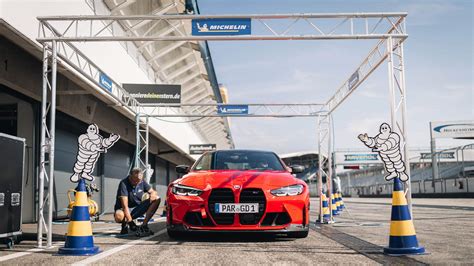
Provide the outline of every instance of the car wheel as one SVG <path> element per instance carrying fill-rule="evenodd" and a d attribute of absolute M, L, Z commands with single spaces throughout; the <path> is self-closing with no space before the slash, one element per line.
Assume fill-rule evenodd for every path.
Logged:
<path fill-rule="evenodd" d="M 306 238 L 308 236 L 309 232 L 310 231 L 299 231 L 297 232 L 291 232 L 287 234 L 288 237 L 293 238 Z"/>

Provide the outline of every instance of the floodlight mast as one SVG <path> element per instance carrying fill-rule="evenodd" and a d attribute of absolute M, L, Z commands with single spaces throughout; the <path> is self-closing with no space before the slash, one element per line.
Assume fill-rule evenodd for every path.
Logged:
<path fill-rule="evenodd" d="M 113 85 L 111 91 L 102 90 L 98 80 L 100 74 L 107 74 L 71 43 L 75 42 L 140 41 L 146 43 L 157 41 L 200 41 L 209 40 L 220 41 L 243 40 L 351 40 L 376 39 L 381 40 L 357 69 L 358 79 L 354 84 L 350 77 L 325 104 L 319 105 L 317 110 L 301 110 L 292 105 L 285 105 L 285 112 L 276 111 L 269 105 L 254 106 L 261 114 L 255 113 L 248 117 L 295 117 L 299 116 L 318 117 L 318 128 L 319 136 L 318 145 L 320 166 L 318 173 L 319 186 L 318 191 L 321 199 L 322 187 L 322 175 L 326 175 L 329 194 L 332 180 L 331 157 L 332 152 L 330 114 L 382 63 L 389 57 L 389 86 L 392 129 L 400 132 L 403 141 L 400 146 L 409 172 L 409 163 L 407 154 L 406 107 L 404 66 L 403 61 L 403 42 L 407 37 L 405 26 L 405 19 L 407 13 L 340 13 L 324 14 L 318 13 L 258 15 L 170 15 L 122 16 L 67 16 L 39 17 L 39 34 L 37 41 L 43 44 L 43 77 L 39 193 L 38 220 L 38 246 L 42 248 L 43 228 L 47 235 L 47 248 L 52 246 L 52 228 L 54 167 L 55 117 L 57 61 L 68 67 L 98 90 L 116 108 L 125 108 L 126 113 L 135 116 L 137 129 L 137 147 L 135 156 L 135 165 L 148 166 L 148 150 L 149 118 L 155 115 L 149 112 L 118 83 L 112 80 Z M 163 36 L 155 35 L 149 31 L 141 36 L 115 36 L 112 27 L 121 21 L 188 21 L 194 19 L 214 19 L 217 18 L 246 18 L 262 24 L 263 30 L 261 35 L 222 36 L 192 36 L 189 29 L 185 32 L 177 30 L 178 36 Z M 269 24 L 269 20 L 287 21 L 289 26 L 282 32 Z M 216 116 L 210 112 L 215 109 L 209 106 L 205 110 L 197 108 L 198 116 Z M 175 107 L 161 107 L 154 110 L 165 109 L 168 116 L 176 116 Z M 406 187 L 407 200 L 411 211 L 411 191 L 409 181 Z M 310 33 L 302 30 L 298 23 L 303 23 L 311 29 Z M 48 179 L 47 196 L 44 198 L 44 179 Z M 332 22 L 329 29 L 325 28 L 321 20 Z M 44 221 L 46 202 L 48 207 L 48 221 Z M 329 163 L 327 173 L 322 169 L 325 163 Z M 144 163 L 141 159 L 142 153 L 146 153 Z M 47 121 L 48 112 L 50 116 L 49 125 Z M 49 161 L 45 156 L 49 152 Z M 326 149 L 327 158 L 323 157 Z M 48 98 L 52 100 L 48 106 Z M 184 104 L 181 108 L 188 108 Z"/>

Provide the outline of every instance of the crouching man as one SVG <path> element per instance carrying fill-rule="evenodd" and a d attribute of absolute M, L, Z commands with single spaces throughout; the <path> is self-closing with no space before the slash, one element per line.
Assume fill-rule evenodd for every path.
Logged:
<path fill-rule="evenodd" d="M 118 186 L 114 217 L 116 222 L 122 224 L 121 234 L 128 234 L 129 230 L 133 231 L 140 230 L 145 233 L 154 234 L 148 227 L 148 222 L 157 210 L 161 201 L 156 192 L 143 178 L 143 171 L 139 168 L 134 168 L 128 177 L 122 180 Z M 145 218 L 140 228 L 139 229 L 133 220 L 144 215 L 146 214 Z"/>

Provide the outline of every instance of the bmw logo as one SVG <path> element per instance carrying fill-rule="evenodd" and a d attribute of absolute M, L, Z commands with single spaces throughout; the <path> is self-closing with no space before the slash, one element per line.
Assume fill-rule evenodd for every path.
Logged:
<path fill-rule="evenodd" d="M 242 187 L 239 185 L 235 185 L 232 187 L 236 190 L 240 189 Z"/>

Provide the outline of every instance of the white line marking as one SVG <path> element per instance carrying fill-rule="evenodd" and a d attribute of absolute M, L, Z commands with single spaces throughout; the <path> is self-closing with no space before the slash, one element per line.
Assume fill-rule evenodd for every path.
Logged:
<path fill-rule="evenodd" d="M 47 248 L 38 248 L 30 249 L 26 251 L 7 255 L 0 257 L 0 262 L 1 262 L 17 258 L 27 255 L 37 252 L 46 250 L 47 249 L 51 249 L 56 248 L 58 244 L 56 242 L 56 245 L 52 245 L 51 247 Z"/>
<path fill-rule="evenodd" d="M 47 248 L 38 248 L 30 249 L 26 251 L 12 254 L 5 255 L 0 257 L 0 262 L 1 262 L 17 258 L 28 255 L 48 249 L 51 249 L 56 248 L 63 244 L 65 242 L 55 242 L 51 247 Z M 128 246 L 116 251 L 119 251 L 129 247 L 137 244 L 141 242 L 141 241 L 145 241 L 155 236 L 157 236 L 162 234 L 167 230 L 163 229 L 156 234 L 151 236 L 140 239 L 131 242 L 131 243 L 124 245 Z M 152 222 L 150 222 L 150 224 L 164 221 L 167 217 L 161 217 Z M 115 232 L 121 228 L 119 227 L 114 227 L 105 232 L 110 233 L 111 233 Z M 88 258 L 91 259 L 99 255 L 106 253 L 106 251 L 95 256 Z M 124 246 L 121 246 L 120 246 L 116 248 L 120 248 Z M 108 250 L 107 252 L 114 250 L 112 249 L 113 250 Z M 110 255 L 114 253 L 116 252 L 114 252 L 110 254 Z M 105 257 L 110 256 L 106 255 Z M 78 264 L 81 265 L 85 265 L 83 264 Z M 99 234 L 100 236 L 100 233 L 96 233 Z M 79 262 L 80 263 L 83 261 Z"/>
<path fill-rule="evenodd" d="M 103 252 L 80 261 L 73 264 L 71 265 L 88 265 L 97 261 L 105 258 L 125 249 L 129 248 L 135 245 L 140 244 L 150 239 L 161 235 L 165 233 L 167 229 L 162 229 L 155 234 L 147 237 L 142 238 L 120 246 L 107 250 Z"/>

